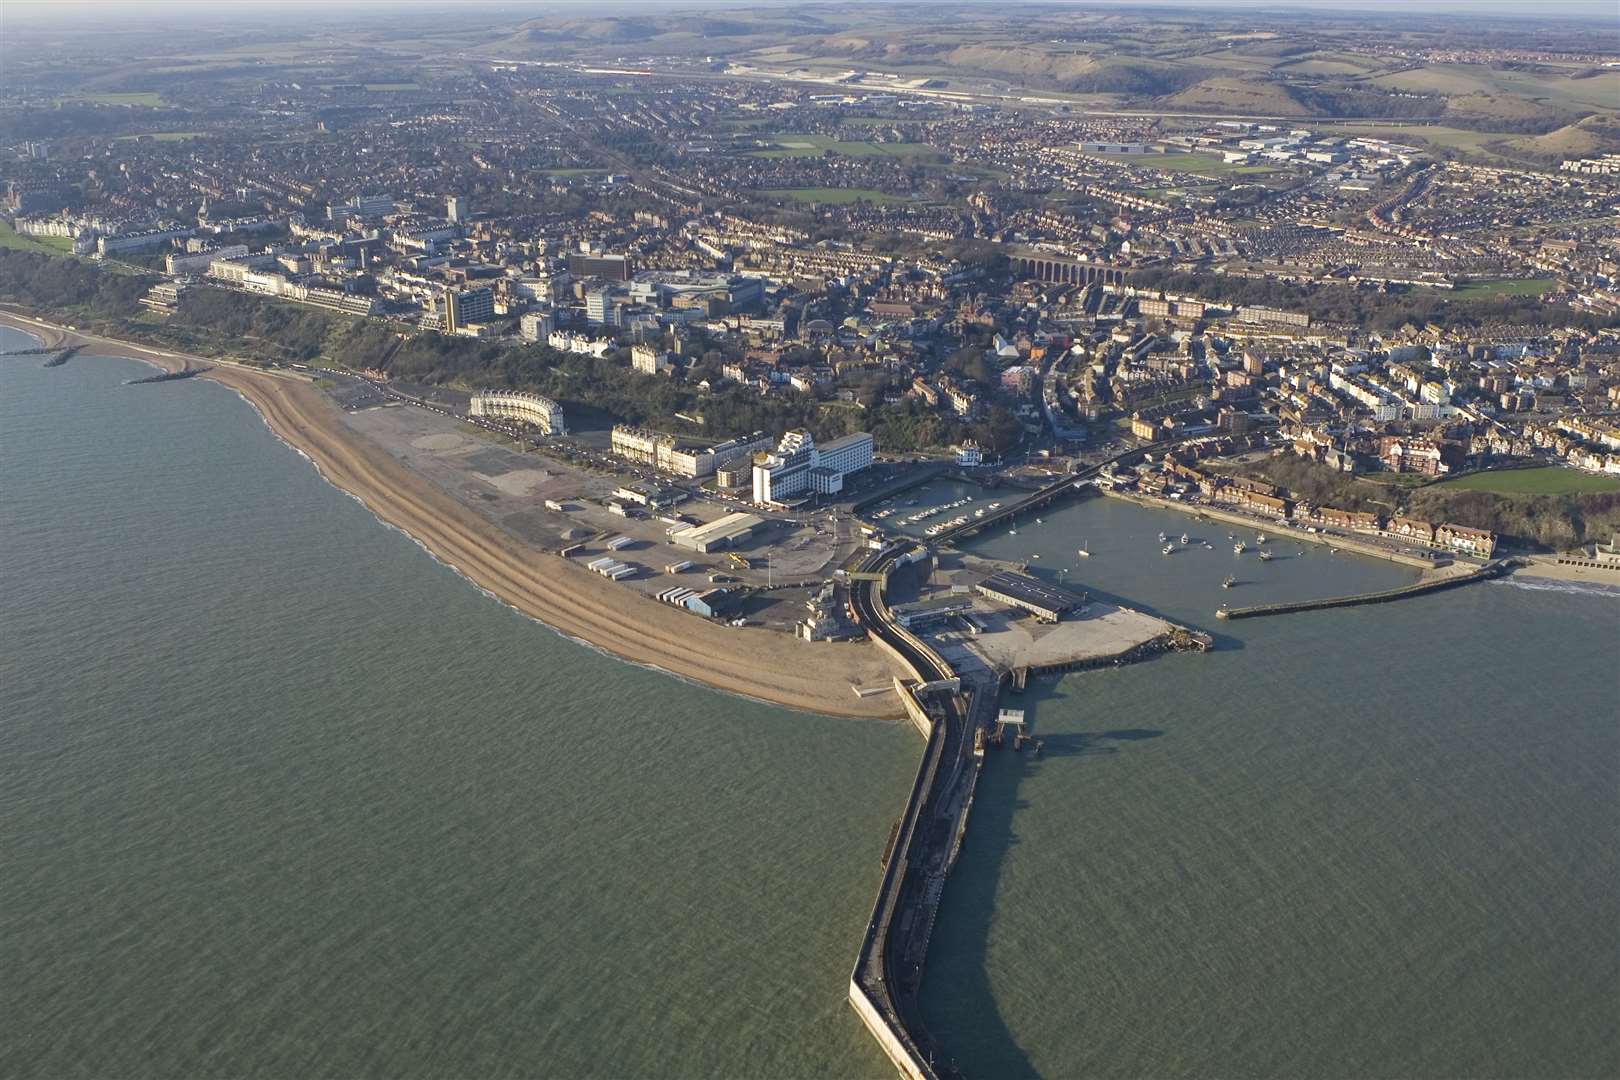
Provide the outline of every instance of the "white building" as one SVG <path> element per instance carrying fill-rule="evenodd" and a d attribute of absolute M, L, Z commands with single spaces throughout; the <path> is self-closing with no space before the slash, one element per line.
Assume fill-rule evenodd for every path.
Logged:
<path fill-rule="evenodd" d="M 870 433 L 858 433 L 835 440 L 818 448 L 807 431 L 790 431 L 783 437 L 776 451 L 756 460 L 753 469 L 753 496 L 755 503 L 776 503 L 804 493 L 837 494 L 842 491 L 845 476 L 870 466 L 873 460 L 874 440 Z"/>
<path fill-rule="evenodd" d="M 979 467 L 982 463 L 982 451 L 976 442 L 968 440 L 955 449 L 955 462 L 957 466 L 967 468 Z"/>
<path fill-rule="evenodd" d="M 653 375 L 664 371 L 668 365 L 669 358 L 667 353 L 661 352 L 651 345 L 637 344 L 631 348 L 631 358 L 632 368 L 639 373 Z"/>
<path fill-rule="evenodd" d="M 485 390 L 473 395 L 469 405 L 469 415 L 473 417 L 488 417 L 514 419 L 538 426 L 547 434 L 566 434 L 566 425 L 561 407 L 550 399 L 537 394 L 517 391 L 503 391 Z"/>
<path fill-rule="evenodd" d="M 547 340 L 554 331 L 554 320 L 552 312 L 526 312 L 520 319 L 520 334 L 523 340 L 530 342 L 538 342 Z"/>
<path fill-rule="evenodd" d="M 601 358 L 616 348 L 613 339 L 592 339 L 585 336 L 562 331 L 553 331 L 547 338 L 547 343 L 550 347 L 559 351 Z"/>

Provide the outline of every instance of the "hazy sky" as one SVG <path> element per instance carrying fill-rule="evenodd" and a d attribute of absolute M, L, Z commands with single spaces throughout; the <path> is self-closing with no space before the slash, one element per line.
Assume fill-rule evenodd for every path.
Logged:
<path fill-rule="evenodd" d="M 130 18 L 192 16 L 215 20 L 237 14 L 263 21 L 268 17 L 307 18 L 316 13 L 339 14 L 346 10 L 408 9 L 414 13 L 449 12 L 472 7 L 497 9 L 514 17 L 541 15 L 550 9 L 576 15 L 583 9 L 606 15 L 653 9 L 665 11 L 710 7 L 784 6 L 798 0 L 503 0 L 0 0 L 0 27 L 6 17 L 69 19 L 125 16 Z M 1341 13 L 1428 13 L 1449 11 L 1457 14 L 1609 20 L 1616 28 L 1615 38 L 1595 44 L 1607 48 L 1620 48 L 1620 0 L 1558 0 L 1554 3 L 1532 3 L 1527 0 L 1034 0 L 1043 3 L 1084 7 L 1150 7 L 1313 10 Z M 997 3 L 1002 0 L 951 0 L 951 2 Z"/>

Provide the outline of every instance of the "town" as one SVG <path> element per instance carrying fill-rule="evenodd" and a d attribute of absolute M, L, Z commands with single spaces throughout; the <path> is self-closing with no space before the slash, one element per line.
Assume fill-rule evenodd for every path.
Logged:
<path fill-rule="evenodd" d="M 178 398 L 208 380 L 232 389 L 327 481 L 498 601 L 606 654 L 772 706 L 909 724 L 926 740 L 847 986 L 850 1004 L 901 1076 L 959 1076 L 924 1012 L 923 966 L 985 764 L 1000 749 L 1026 771 L 1047 752 L 1041 678 L 1244 646 L 1226 632 L 1264 617 L 1390 602 L 1515 575 L 1620 587 L 1620 50 L 1578 21 L 1460 25 L 1442 15 L 1352 18 L 1018 5 L 884 11 L 852 5 L 517 15 L 500 8 L 324 13 L 283 29 L 158 17 L 126 29 L 114 64 L 91 26 L 7 25 L 0 117 L 0 324 L 33 337 L 3 357 L 58 369 L 116 356 L 160 367 L 121 393 Z M 1052 738 L 1054 757 L 1163 733 L 1099 722 L 1095 732 Z M 1091 510 L 1124 522 L 1097 543 L 1051 524 Z M 1157 575 L 1179 582 L 1179 607 L 1116 595 Z M 1129 530 L 1135 577 L 1117 571 Z M 1301 595 L 1258 587 L 1288 574 Z"/>

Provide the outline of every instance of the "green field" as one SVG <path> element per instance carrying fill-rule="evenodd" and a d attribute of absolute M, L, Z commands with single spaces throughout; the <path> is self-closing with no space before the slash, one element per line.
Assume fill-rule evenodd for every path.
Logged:
<path fill-rule="evenodd" d="M 1433 486 L 1439 489 L 1483 491 L 1503 495 L 1546 495 L 1585 494 L 1620 491 L 1620 476 L 1591 474 L 1554 466 L 1477 473 L 1442 482 Z"/>
<path fill-rule="evenodd" d="M 792 189 L 762 189 L 759 193 L 766 196 L 784 198 L 801 203 L 821 203 L 842 205 L 865 201 L 880 204 L 898 203 L 908 201 L 904 197 L 892 195 L 873 189 L 851 188 L 796 188 Z"/>
<path fill-rule="evenodd" d="M 160 107 L 165 103 L 158 92 L 138 92 L 108 93 L 93 92 L 68 95 L 58 100 L 64 102 L 150 107 Z"/>
<path fill-rule="evenodd" d="M 0 248 L 56 255 L 66 254 L 71 251 L 72 241 L 64 237 L 36 237 L 21 235 L 15 232 L 10 224 L 0 219 Z"/>
<path fill-rule="evenodd" d="M 867 141 L 845 141 L 818 134 L 787 134 L 771 137 L 778 149 L 751 151 L 752 156 L 767 157 L 816 157 L 828 152 L 854 157 L 873 157 L 884 156 L 901 158 L 941 156 L 933 147 L 919 143 L 879 143 Z"/>
<path fill-rule="evenodd" d="M 1556 286 L 1556 278 L 1528 278 L 1472 281 L 1457 285 L 1454 293 L 1461 297 L 1530 296 L 1541 295 Z"/>

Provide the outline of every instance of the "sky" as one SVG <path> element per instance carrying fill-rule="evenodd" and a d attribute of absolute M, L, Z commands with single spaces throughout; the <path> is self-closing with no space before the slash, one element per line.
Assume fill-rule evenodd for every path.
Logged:
<path fill-rule="evenodd" d="M 607 14 L 652 9 L 686 11 L 700 7 L 751 7 L 792 5 L 799 0 L 636 0 L 0 0 L 0 30 L 6 17 L 58 20 L 122 16 L 133 18 L 194 14 L 214 21 L 236 13 L 262 20 L 267 16 L 308 17 L 314 13 L 339 14 L 346 10 L 403 9 L 418 13 L 447 12 L 476 7 L 498 9 L 515 17 L 542 15 L 549 10 L 578 14 L 581 9 Z M 1230 9 L 1283 9 L 1340 13 L 1418 13 L 1453 12 L 1459 15 L 1485 15 L 1507 17 L 1543 16 L 1608 21 L 1615 27 L 1616 37 L 1602 44 L 1620 50 L 1620 0 L 1562 0 L 1549 4 L 1536 4 L 1521 0 L 1034 0 L 1043 3 L 1084 7 L 1158 7 Z M 1002 0 L 951 0 L 951 2 L 997 3 Z"/>

